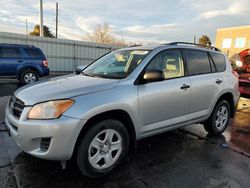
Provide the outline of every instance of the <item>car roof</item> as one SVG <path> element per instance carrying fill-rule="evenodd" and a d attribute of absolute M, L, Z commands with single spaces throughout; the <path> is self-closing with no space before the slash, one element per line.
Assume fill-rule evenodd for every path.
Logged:
<path fill-rule="evenodd" d="M 170 43 L 161 44 L 145 45 L 138 45 L 132 46 L 125 48 L 121 49 L 124 50 L 155 50 L 155 49 L 163 47 L 168 48 L 180 48 L 193 49 L 197 49 L 206 51 L 217 52 L 221 53 L 221 50 L 213 46 L 206 46 L 198 44 L 193 43 L 181 42 L 174 42 Z"/>
<path fill-rule="evenodd" d="M 0 43 L 0 47 L 16 47 L 31 48 L 38 48 L 32 45 L 20 44 L 16 44 L 4 43 Z"/>
<path fill-rule="evenodd" d="M 125 50 L 153 50 L 162 45 L 156 44 L 154 45 L 138 45 L 130 46 L 122 49 Z"/>

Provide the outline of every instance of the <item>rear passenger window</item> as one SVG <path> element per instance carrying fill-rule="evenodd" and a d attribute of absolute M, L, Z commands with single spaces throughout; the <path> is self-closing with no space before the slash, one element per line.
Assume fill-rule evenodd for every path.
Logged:
<path fill-rule="evenodd" d="M 221 72 L 225 70 L 226 68 L 226 63 L 224 55 L 217 53 L 211 53 L 210 51 L 210 54 L 215 65 L 216 66 L 216 70 L 219 72 Z"/>
<path fill-rule="evenodd" d="M 189 75 L 193 75 L 209 73 L 211 72 L 211 69 L 209 60 L 208 56 L 206 52 L 190 50 L 186 50 L 185 54 L 186 54 L 187 63 L 188 73 Z"/>
<path fill-rule="evenodd" d="M 41 55 L 40 50 L 36 49 L 25 49 L 26 53 L 30 56 L 28 57 L 35 58 L 41 58 Z"/>
<path fill-rule="evenodd" d="M 12 48 L 8 47 L 6 48 L 0 48 L 0 57 L 5 58 L 21 58 L 22 56 L 20 50 L 16 48 Z"/>

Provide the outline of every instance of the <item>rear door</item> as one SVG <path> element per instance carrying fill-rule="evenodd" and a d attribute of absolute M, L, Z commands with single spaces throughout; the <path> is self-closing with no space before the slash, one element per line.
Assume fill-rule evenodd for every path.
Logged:
<path fill-rule="evenodd" d="M 19 48 L 11 47 L 1 47 L 0 50 L 0 71 L 1 75 L 7 76 L 11 75 L 15 75 L 16 74 L 16 70 L 18 65 L 23 62 L 22 54 Z"/>
<path fill-rule="evenodd" d="M 142 126 L 141 134 L 147 134 L 154 131 L 159 131 L 164 128 L 178 124 L 187 120 L 186 117 L 189 111 L 190 89 L 181 87 L 185 84 L 190 86 L 189 78 L 184 76 L 184 64 L 182 55 L 181 50 L 177 49 L 173 49 L 169 50 L 165 50 L 157 54 L 149 63 L 145 71 L 150 70 L 156 70 L 163 71 L 165 80 L 156 82 L 152 82 L 139 85 L 138 94 L 139 106 L 139 110 L 140 118 Z"/>
<path fill-rule="evenodd" d="M 211 111 L 215 101 L 217 100 L 217 97 L 223 89 L 223 80 L 224 82 L 223 75 L 219 72 L 217 72 L 213 62 L 210 55 L 207 51 L 199 50 L 185 49 L 185 56 L 187 65 L 187 69 L 191 84 L 190 112 L 192 119 L 200 118 L 208 115 Z"/>
<path fill-rule="evenodd" d="M 41 68 L 45 68 L 44 64 L 43 63 L 46 59 L 44 55 L 40 49 L 36 48 L 25 48 L 23 49 L 26 54 L 28 58 L 28 60 L 27 60 L 25 65 L 29 66 L 29 65 L 33 66 L 37 66 L 37 65 L 41 67 Z"/>

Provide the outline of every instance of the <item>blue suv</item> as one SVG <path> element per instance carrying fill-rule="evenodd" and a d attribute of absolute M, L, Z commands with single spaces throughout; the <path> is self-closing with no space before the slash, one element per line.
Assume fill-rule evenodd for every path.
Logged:
<path fill-rule="evenodd" d="M 42 51 L 38 48 L 32 45 L 10 44 L 0 44 L 0 77 L 16 78 L 24 84 L 29 84 L 39 80 L 39 77 L 49 75 L 48 61 Z"/>

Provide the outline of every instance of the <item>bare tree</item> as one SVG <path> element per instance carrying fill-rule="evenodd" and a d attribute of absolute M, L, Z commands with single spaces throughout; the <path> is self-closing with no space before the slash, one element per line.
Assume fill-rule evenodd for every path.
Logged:
<path fill-rule="evenodd" d="M 97 24 L 95 28 L 93 33 L 92 34 L 88 34 L 88 39 L 89 37 L 90 41 L 103 44 L 110 44 L 121 45 L 125 45 L 124 41 L 122 40 L 118 40 L 114 37 L 111 29 L 109 24 L 107 23 L 103 23 L 105 24 Z"/>
<path fill-rule="evenodd" d="M 112 43 L 112 42 L 114 39 L 112 35 L 112 34 L 109 24 L 105 23 L 103 25 L 101 24 L 97 24 L 93 33 L 88 35 L 88 36 L 90 40 L 97 43 L 108 44 Z"/>

